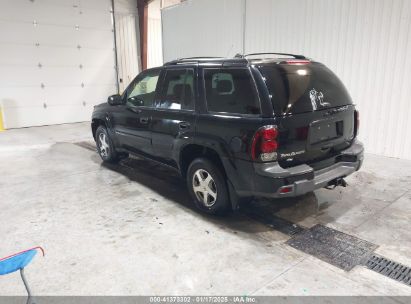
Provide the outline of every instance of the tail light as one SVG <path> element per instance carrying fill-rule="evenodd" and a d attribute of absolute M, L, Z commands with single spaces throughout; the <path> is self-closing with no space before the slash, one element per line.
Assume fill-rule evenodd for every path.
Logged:
<path fill-rule="evenodd" d="M 360 111 L 356 110 L 354 112 L 354 136 L 357 136 L 359 132 L 360 121 L 359 112 Z"/>
<path fill-rule="evenodd" d="M 265 126 L 259 129 L 254 136 L 252 141 L 251 150 L 251 156 L 252 160 L 273 161 L 277 159 L 277 154 L 276 152 L 278 148 L 277 135 L 278 137 L 278 130 L 276 126 L 268 125 L 270 126 Z"/>

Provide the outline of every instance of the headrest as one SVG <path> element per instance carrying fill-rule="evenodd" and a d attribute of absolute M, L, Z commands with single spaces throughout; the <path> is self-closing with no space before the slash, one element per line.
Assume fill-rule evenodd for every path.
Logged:
<path fill-rule="evenodd" d="M 192 93 L 191 86 L 187 84 L 176 84 L 173 89 L 173 95 L 175 96 L 182 97 L 184 90 L 185 100 L 191 100 Z"/>
<path fill-rule="evenodd" d="M 184 88 L 184 84 L 176 84 L 173 89 L 173 94 L 174 96 L 178 96 L 181 97 L 182 95 L 183 90 Z"/>
<path fill-rule="evenodd" d="M 216 89 L 219 94 L 221 94 L 230 93 L 233 89 L 232 82 L 229 80 L 221 80 L 217 82 L 217 85 Z"/>

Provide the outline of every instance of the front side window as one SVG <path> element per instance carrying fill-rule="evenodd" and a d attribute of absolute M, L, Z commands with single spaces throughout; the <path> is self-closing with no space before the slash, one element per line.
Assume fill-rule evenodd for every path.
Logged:
<path fill-rule="evenodd" d="M 212 68 L 208 69 L 204 69 L 204 79 L 205 83 L 207 107 L 209 112 L 231 113 L 238 114 L 260 114 L 260 108 L 259 101 L 255 87 L 249 70 L 245 68 L 223 68 L 221 69 Z"/>
<path fill-rule="evenodd" d="M 145 74 L 140 78 L 137 78 L 135 82 L 128 88 L 126 104 L 130 106 L 143 106 L 152 107 L 155 95 L 155 92 L 160 72 L 160 70 L 153 70 L 155 71 L 150 71 Z"/>
<path fill-rule="evenodd" d="M 194 69 L 171 69 L 166 71 L 166 73 L 160 99 L 156 107 L 177 110 L 194 110 Z"/>

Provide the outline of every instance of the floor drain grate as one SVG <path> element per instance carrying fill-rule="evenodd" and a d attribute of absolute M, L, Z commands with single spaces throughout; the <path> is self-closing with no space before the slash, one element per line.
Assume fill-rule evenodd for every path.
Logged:
<path fill-rule="evenodd" d="M 269 213 L 265 213 L 254 208 L 242 208 L 243 214 L 259 222 L 291 237 L 286 243 L 288 245 L 346 271 L 352 270 L 355 266 L 360 265 L 402 283 L 411 286 L 411 268 L 395 262 L 374 253 L 378 246 L 369 242 L 320 224 L 318 224 L 308 229 L 281 218 Z"/>
<path fill-rule="evenodd" d="M 381 256 L 373 254 L 367 261 L 364 265 L 369 269 L 388 277 L 397 281 L 405 283 L 406 285 L 411 286 L 411 268 L 398 263 Z"/>
<path fill-rule="evenodd" d="M 360 264 L 371 256 L 373 252 L 377 247 L 376 245 L 328 227 L 321 225 L 316 225 L 311 228 L 303 231 L 287 241 L 287 244 L 295 248 L 320 259 L 344 270 L 348 271 Z"/>

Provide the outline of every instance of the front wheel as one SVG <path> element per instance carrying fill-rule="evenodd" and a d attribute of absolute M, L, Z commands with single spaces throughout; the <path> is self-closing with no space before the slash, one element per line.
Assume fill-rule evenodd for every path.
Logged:
<path fill-rule="evenodd" d="M 211 214 L 225 214 L 229 209 L 230 204 L 226 182 L 222 173 L 210 160 L 203 158 L 197 158 L 190 165 L 187 172 L 187 184 L 190 194 L 194 200 L 197 207 L 204 212 Z"/>
<path fill-rule="evenodd" d="M 96 131 L 96 145 L 97 143 L 98 152 L 100 156 L 104 162 L 114 163 L 119 161 L 120 159 L 118 153 L 116 153 L 115 148 L 110 138 L 106 128 L 103 126 L 99 126 Z"/>

